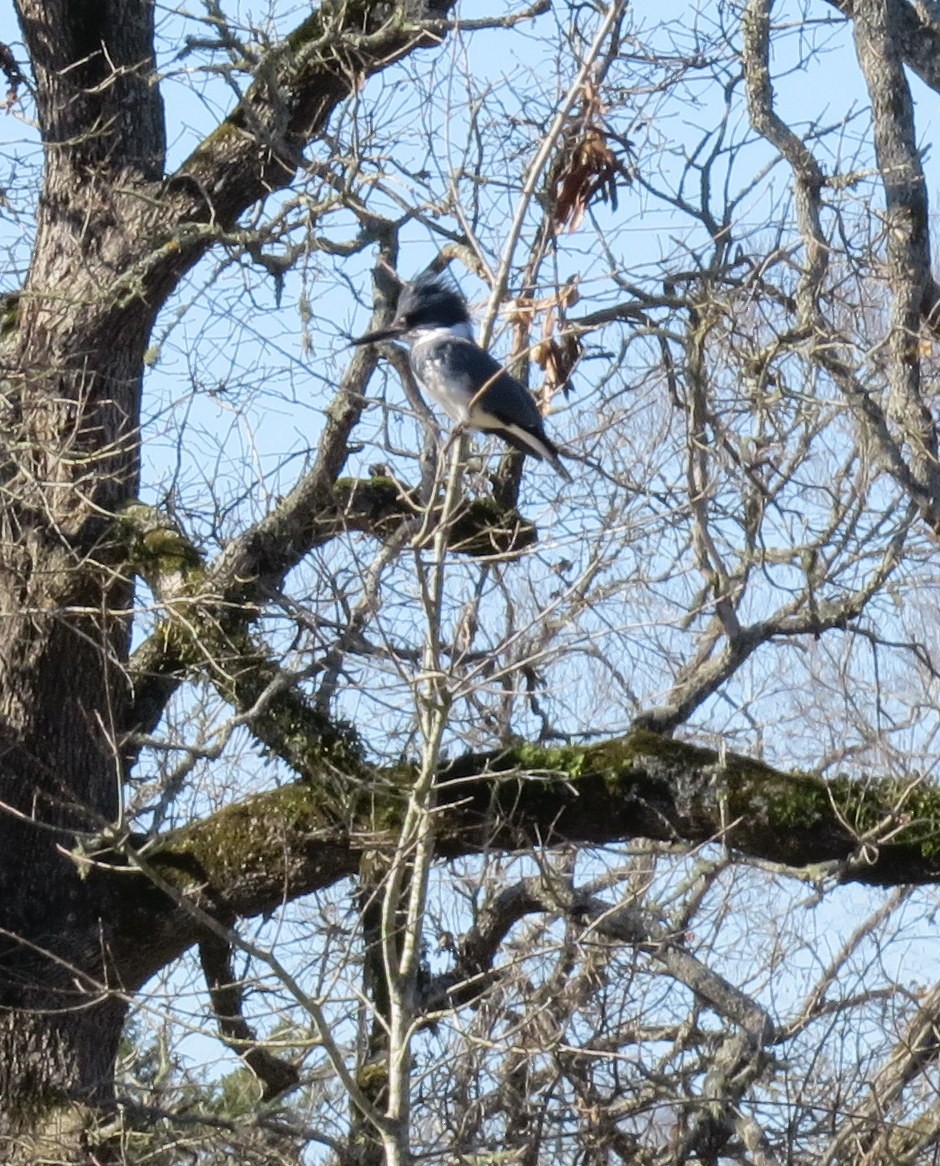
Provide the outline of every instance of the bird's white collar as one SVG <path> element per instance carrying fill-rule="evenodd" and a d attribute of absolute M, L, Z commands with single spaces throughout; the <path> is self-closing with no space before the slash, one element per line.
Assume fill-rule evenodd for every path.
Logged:
<path fill-rule="evenodd" d="M 449 338 L 454 338 L 474 341 L 473 326 L 468 322 L 463 322 L 449 326 L 433 325 L 424 325 L 408 332 L 405 337 L 413 344 L 426 344 L 430 342 L 437 342 Z"/>

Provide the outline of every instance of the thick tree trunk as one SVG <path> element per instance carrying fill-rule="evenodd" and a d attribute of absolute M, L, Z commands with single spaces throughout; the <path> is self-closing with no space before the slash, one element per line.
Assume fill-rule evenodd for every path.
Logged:
<path fill-rule="evenodd" d="M 0 530 L 0 725 L 2 743 L 0 845 L 4 869 L 16 877 L 0 900 L 0 933 L 4 938 L 0 985 L 0 1094 L 8 1121 L 21 1103 L 77 1092 L 97 1099 L 106 1094 L 124 1008 L 107 996 L 108 927 L 73 861 L 65 856 L 79 832 L 94 832 L 118 818 L 122 736 L 130 696 L 123 667 L 128 655 L 131 587 L 112 544 L 112 513 L 136 491 L 139 372 L 150 326 L 150 313 L 140 304 L 120 317 L 97 311 L 88 274 L 74 270 L 64 284 L 76 294 L 74 302 L 57 305 L 42 291 L 24 302 L 17 352 L 7 367 L 7 432 L 14 438 L 6 453 Z M 108 346 L 93 338 L 83 353 L 83 338 L 105 327 L 119 329 L 120 345 Z"/>
<path fill-rule="evenodd" d="M 145 196 L 163 166 L 162 112 L 153 79 L 151 4 L 24 3 L 19 15 L 33 62 L 47 161 L 32 267 L 19 299 L 16 323 L 1 355 L 3 376 L 0 523 L 0 778 L 0 853 L 5 886 L 0 901 L 0 1105 L 5 1133 L 56 1126 L 54 1114 L 73 1100 L 99 1102 L 108 1096 L 124 1010 L 108 971 L 109 933 L 88 883 L 67 854 L 80 832 L 99 830 L 118 816 L 121 769 L 120 744 L 130 694 L 125 675 L 132 585 L 112 544 L 112 515 L 137 489 L 140 374 L 155 308 L 119 282 L 140 250 L 152 201 Z"/>

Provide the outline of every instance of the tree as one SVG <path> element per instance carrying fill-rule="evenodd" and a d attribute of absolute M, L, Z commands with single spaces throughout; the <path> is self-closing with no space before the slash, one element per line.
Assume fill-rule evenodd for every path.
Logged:
<path fill-rule="evenodd" d="M 135 3 L 18 3 L 23 46 L 2 49 L 10 106 L 36 121 L 42 143 L 35 207 L 20 147 L 8 145 L 7 219 L 35 210 L 27 260 L 12 228 L 2 332 L 3 442 L 0 671 L 1 797 L 0 1131 L 9 1161 L 451 1162 L 938 1162 L 938 990 L 890 962 L 933 917 L 910 886 L 940 879 L 933 749 L 939 672 L 932 599 L 940 483 L 932 389 L 940 292 L 931 271 L 927 189 L 909 74 L 935 99 L 940 23 L 931 5 L 869 0 L 774 12 L 770 0 L 714 5 L 658 24 L 620 3 L 459 12 L 450 4 L 326 2 L 288 24 L 273 8 L 264 23 L 208 3 L 201 18 Z M 536 389 L 576 479 L 569 489 L 517 454 L 442 439 L 396 348 L 345 350 L 356 295 L 381 326 L 402 282 L 427 262 L 456 270 L 483 309 L 482 333 Z M 137 1054 L 121 1041 L 135 998 L 181 1022 L 170 977 L 195 953 L 217 1035 L 245 1067 L 207 1083 L 190 1080 L 164 1032 Z M 828 77 L 836 60 L 841 83 L 811 105 L 792 77 Z M 634 242 L 635 224 L 663 224 L 655 245 Z M 200 134 L 187 127 L 225 100 L 228 109 Z"/>

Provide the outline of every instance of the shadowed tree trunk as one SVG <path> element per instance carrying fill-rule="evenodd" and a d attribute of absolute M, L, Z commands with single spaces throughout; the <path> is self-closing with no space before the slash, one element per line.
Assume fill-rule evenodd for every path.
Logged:
<path fill-rule="evenodd" d="M 18 301 L 16 325 L 4 346 L 2 557 L 0 561 L 0 720 L 2 735 L 0 845 L 6 877 L 0 919 L 4 940 L 0 992 L 0 1087 L 8 1120 L 19 1107 L 74 1093 L 98 1101 L 108 1096 L 125 1005 L 107 993 L 108 922 L 68 853 L 77 833 L 98 830 L 117 819 L 121 773 L 119 737 L 125 727 L 130 694 L 126 673 L 132 583 L 114 543 L 111 516 L 136 493 L 142 360 L 157 305 L 121 283 L 152 226 L 154 192 L 163 168 L 163 115 L 159 89 L 153 85 L 153 7 L 148 4 L 25 3 L 19 7 L 24 36 L 31 49 L 46 162 L 33 262 Z"/>

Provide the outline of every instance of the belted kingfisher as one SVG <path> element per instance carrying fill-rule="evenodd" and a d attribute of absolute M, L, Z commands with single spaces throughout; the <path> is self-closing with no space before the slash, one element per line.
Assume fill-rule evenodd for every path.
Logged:
<path fill-rule="evenodd" d="M 389 327 L 365 335 L 352 342 L 357 345 L 388 339 L 402 339 L 409 345 L 411 369 L 418 383 L 457 423 L 495 434 L 520 451 L 547 461 L 561 477 L 570 482 L 572 477 L 561 463 L 557 448 L 545 433 L 543 419 L 530 393 L 475 341 L 467 303 L 457 288 L 431 272 L 423 272 L 401 291 L 396 314 Z"/>

